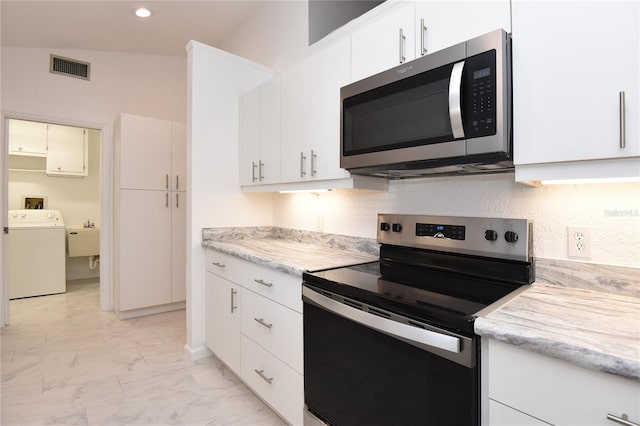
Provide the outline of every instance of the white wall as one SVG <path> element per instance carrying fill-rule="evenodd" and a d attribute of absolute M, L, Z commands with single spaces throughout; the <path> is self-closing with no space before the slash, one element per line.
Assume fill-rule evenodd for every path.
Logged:
<path fill-rule="evenodd" d="M 263 194 L 248 196 L 240 192 L 239 151 L 239 95 L 263 82 L 273 74 L 268 69 L 209 46 L 193 41 L 189 44 L 188 62 L 189 76 L 187 132 L 187 174 L 192 178 L 188 180 L 187 235 L 187 349 L 194 359 L 208 354 L 205 344 L 205 312 L 206 250 L 201 246 L 203 227 L 249 226 L 270 225 L 273 221 L 271 195 Z"/>
<path fill-rule="evenodd" d="M 94 51 L 84 51 L 60 49 L 2 47 L 2 91 L 1 105 L 3 110 L 66 120 L 112 124 L 119 112 L 125 112 L 181 122 L 186 121 L 186 57 L 147 55 Z M 49 73 L 49 57 L 50 53 L 91 63 L 91 80 L 87 81 Z"/>
<path fill-rule="evenodd" d="M 449 177 L 392 182 L 389 193 L 355 190 L 313 194 L 278 194 L 274 201 L 274 225 L 317 231 L 320 222 L 324 232 L 375 238 L 377 213 L 398 213 L 523 218 L 533 220 L 533 253 L 535 257 L 565 260 L 580 260 L 567 257 L 567 226 L 589 226 L 592 231 L 592 258 L 589 262 L 640 268 L 640 183 L 614 184 L 592 184 L 533 187 L 515 183 L 513 174 L 487 176 Z"/>

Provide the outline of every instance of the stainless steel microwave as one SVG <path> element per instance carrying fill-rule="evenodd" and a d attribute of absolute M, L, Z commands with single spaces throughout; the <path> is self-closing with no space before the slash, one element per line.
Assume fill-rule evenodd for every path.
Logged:
<path fill-rule="evenodd" d="M 351 173 L 396 178 L 415 177 L 431 175 L 509 172 L 513 170 L 512 153 L 511 37 L 503 29 L 492 32 L 433 53 L 341 88 L 341 167 L 348 169 Z"/>

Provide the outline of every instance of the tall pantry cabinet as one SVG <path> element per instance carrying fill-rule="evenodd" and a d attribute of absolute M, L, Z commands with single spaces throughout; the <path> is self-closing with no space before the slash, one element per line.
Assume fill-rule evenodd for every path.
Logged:
<path fill-rule="evenodd" d="M 114 124 L 115 144 L 115 186 L 116 190 L 114 218 L 115 238 L 114 268 L 115 286 L 115 307 L 120 319 L 184 308 L 186 296 L 186 129 L 184 124 L 153 118 L 121 114 Z"/>

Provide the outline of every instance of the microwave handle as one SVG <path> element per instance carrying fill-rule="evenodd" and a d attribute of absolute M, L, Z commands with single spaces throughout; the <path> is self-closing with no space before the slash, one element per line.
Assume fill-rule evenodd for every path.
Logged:
<path fill-rule="evenodd" d="M 461 103 L 461 96 L 462 74 L 465 62 L 466 61 L 460 61 L 462 62 L 455 63 L 451 72 L 449 87 L 449 113 L 451 126 L 454 139 L 459 139 L 465 137 L 462 120 Z"/>

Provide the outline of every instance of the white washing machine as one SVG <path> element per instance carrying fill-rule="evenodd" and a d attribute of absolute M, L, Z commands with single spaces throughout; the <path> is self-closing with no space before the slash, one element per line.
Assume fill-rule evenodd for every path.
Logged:
<path fill-rule="evenodd" d="M 54 210 L 10 210 L 8 215 L 9 221 L 8 251 L 9 299 L 61 293 L 66 292 L 65 249 L 65 225 L 60 211 Z"/>

